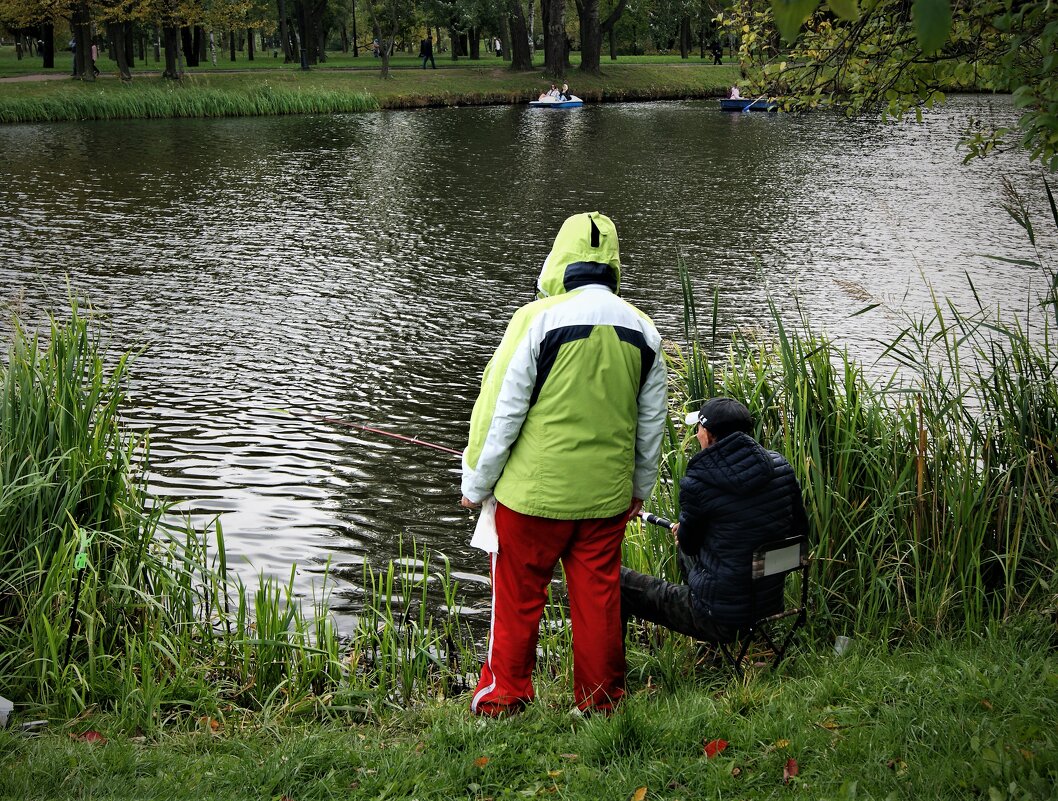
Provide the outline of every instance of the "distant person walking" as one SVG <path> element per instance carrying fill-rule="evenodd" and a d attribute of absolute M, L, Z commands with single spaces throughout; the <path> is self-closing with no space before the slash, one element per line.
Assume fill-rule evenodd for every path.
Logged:
<path fill-rule="evenodd" d="M 426 38 L 421 41 L 419 56 L 422 60 L 422 68 L 426 69 L 427 60 L 431 63 L 433 69 L 436 69 L 436 64 L 434 58 L 432 37 L 429 33 Z"/>
<path fill-rule="evenodd" d="M 714 60 L 713 65 L 722 65 L 722 57 L 723 49 L 719 40 L 714 40 L 711 46 L 711 50 Z"/>
<path fill-rule="evenodd" d="M 100 71 L 96 65 L 98 54 L 98 50 L 97 46 L 94 42 L 91 47 L 91 66 L 94 76 L 100 75 Z"/>

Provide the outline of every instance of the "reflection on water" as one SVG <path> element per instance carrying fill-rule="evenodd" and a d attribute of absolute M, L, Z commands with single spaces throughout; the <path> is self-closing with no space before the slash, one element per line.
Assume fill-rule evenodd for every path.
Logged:
<path fill-rule="evenodd" d="M 355 606 L 363 561 L 379 564 L 396 555 L 403 536 L 448 556 L 473 608 L 487 598 L 485 558 L 467 546 L 471 523 L 458 505 L 458 458 L 314 421 L 311 416 L 336 415 L 461 449 L 481 371 L 511 312 L 531 297 L 534 278 L 561 220 L 571 213 L 599 208 L 617 221 L 626 270 L 623 292 L 675 339 L 681 330 L 676 260 L 682 254 L 703 297 L 720 290 L 722 327 L 768 326 L 768 293 L 793 315 L 795 297 L 812 321 L 865 356 L 901 322 L 892 311 L 850 318 L 870 297 L 909 312 L 929 308 L 924 276 L 943 294 L 968 300 L 967 272 L 985 302 L 1021 307 L 1036 276 L 1023 268 L 986 262 L 978 254 L 1022 257 L 1025 236 L 1000 210 L 999 175 L 1013 175 L 1038 202 L 1039 175 L 1018 156 L 966 168 L 954 146 L 968 115 L 1009 123 L 1013 113 L 1007 99 L 962 98 L 918 127 L 814 116 L 723 114 L 704 102 L 609 105 L 551 114 L 518 107 L 389 112 L 346 116 L 22 126 L 0 128 L 0 160 L 7 178 L 0 187 L 0 295 L 32 322 L 65 306 L 66 279 L 101 312 L 113 348 L 148 347 L 135 364 L 129 416 L 134 427 L 152 429 L 153 490 L 176 499 L 200 524 L 221 515 L 230 550 L 256 570 L 285 577 L 297 562 L 301 591 L 330 564 L 338 609 Z"/>

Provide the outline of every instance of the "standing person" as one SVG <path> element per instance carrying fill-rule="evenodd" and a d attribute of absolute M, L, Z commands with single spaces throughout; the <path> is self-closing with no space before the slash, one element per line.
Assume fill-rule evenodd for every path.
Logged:
<path fill-rule="evenodd" d="M 93 42 L 90 53 L 91 57 L 91 68 L 95 76 L 100 75 L 100 71 L 96 65 L 98 54 L 98 50 L 97 45 Z"/>
<path fill-rule="evenodd" d="M 754 617 L 781 611 L 783 600 L 783 576 L 775 576 L 754 609 L 751 595 L 753 551 L 767 542 L 807 533 L 808 525 L 799 485 L 786 458 L 763 447 L 752 437 L 753 423 L 749 410 L 737 400 L 721 397 L 708 400 L 699 411 L 688 416 L 688 425 L 697 425 L 696 437 L 702 449 L 688 463 L 686 474 L 679 484 L 680 518 L 673 530 L 685 583 L 675 584 L 624 568 L 620 569 L 622 616 L 645 619 L 700 640 L 727 642 L 735 639 L 740 629 L 748 627 Z"/>
<path fill-rule="evenodd" d="M 581 710 L 608 713 L 624 694 L 624 651 L 619 599 L 621 544 L 628 519 L 638 512 L 656 481 L 666 406 L 666 374 L 660 336 L 650 319 L 618 296 L 621 275 L 617 232 L 612 220 L 596 211 L 570 216 L 562 225 L 538 279 L 538 299 L 520 308 L 512 317 L 501 342 L 485 370 L 471 419 L 469 442 L 463 454 L 462 506 L 472 508 L 494 495 L 497 548 L 491 555 L 492 614 L 487 653 L 471 706 L 473 713 L 492 716 L 519 710 L 534 698 L 532 679 L 540 621 L 555 566 L 560 560 L 565 570 L 573 631 L 575 702 Z"/>
<path fill-rule="evenodd" d="M 425 69 L 428 60 L 434 69 L 436 69 L 436 64 L 434 58 L 432 39 L 432 35 L 428 33 L 426 38 L 421 41 L 419 55 L 422 60 L 422 68 Z"/>
<path fill-rule="evenodd" d="M 719 40 L 714 40 L 711 45 L 711 50 L 714 60 L 713 65 L 722 65 L 722 46 Z"/>

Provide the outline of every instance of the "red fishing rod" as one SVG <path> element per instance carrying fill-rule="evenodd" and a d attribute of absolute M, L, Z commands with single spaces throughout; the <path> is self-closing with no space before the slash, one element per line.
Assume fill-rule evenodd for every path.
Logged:
<path fill-rule="evenodd" d="M 462 451 L 426 441 L 416 437 L 411 437 L 371 426 L 333 417 L 309 415 L 296 415 L 288 410 L 279 409 L 280 412 L 296 417 L 300 417 L 318 422 L 323 422 L 363 431 L 405 442 L 431 448 L 453 455 L 462 457 Z"/>

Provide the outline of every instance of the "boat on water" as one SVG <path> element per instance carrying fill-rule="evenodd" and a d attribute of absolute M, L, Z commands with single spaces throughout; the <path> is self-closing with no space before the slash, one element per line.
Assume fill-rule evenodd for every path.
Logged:
<path fill-rule="evenodd" d="M 541 99 L 530 101 L 529 106 L 537 108 L 573 108 L 583 106 L 583 100 L 576 96 L 571 95 L 569 99 L 549 97 Z"/>
<path fill-rule="evenodd" d="M 721 110 L 726 111 L 778 111 L 778 105 L 775 101 L 764 97 L 760 97 L 755 99 L 747 98 L 720 98 Z"/>

